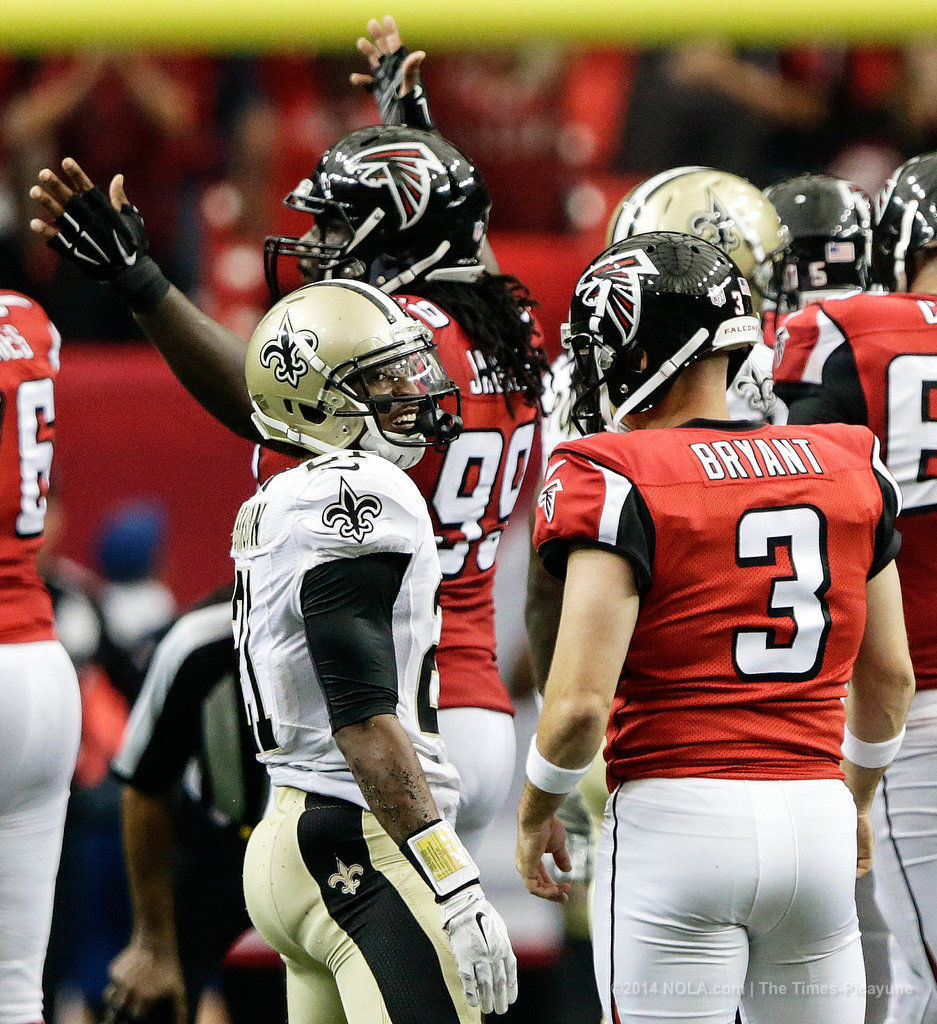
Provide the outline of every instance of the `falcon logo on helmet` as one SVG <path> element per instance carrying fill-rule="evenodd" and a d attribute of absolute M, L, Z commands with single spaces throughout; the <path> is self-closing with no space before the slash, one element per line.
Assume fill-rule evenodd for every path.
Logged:
<path fill-rule="evenodd" d="M 280 323 L 276 337 L 268 341 L 260 350 L 259 359 L 261 365 L 267 368 L 272 367 L 274 376 L 277 381 L 297 387 L 301 378 L 309 372 L 309 364 L 299 351 L 294 338 L 300 335 L 314 350 L 319 341 L 311 331 L 294 332 L 289 320 L 288 311 Z"/>
<path fill-rule="evenodd" d="M 604 317 L 608 316 L 620 332 L 622 344 L 627 344 L 634 335 L 640 320 L 641 292 L 639 277 L 641 273 L 655 275 L 659 272 L 643 249 L 635 249 L 595 263 L 576 285 L 575 295 L 584 306 L 591 309 L 590 324 L 594 322 L 596 330 Z"/>
<path fill-rule="evenodd" d="M 426 145 L 415 143 L 407 146 L 393 145 L 383 145 L 364 150 L 349 160 L 349 168 L 360 173 L 360 183 L 373 188 L 387 188 L 400 216 L 400 229 L 409 228 L 418 221 L 426 209 L 431 191 L 432 174 L 445 173 L 445 169 L 436 155 Z"/>
<path fill-rule="evenodd" d="M 740 245 L 738 230 L 728 210 L 722 203 L 711 188 L 706 188 L 709 205 L 709 210 L 694 213 L 689 220 L 689 232 L 716 246 L 726 253 L 731 255 Z"/>

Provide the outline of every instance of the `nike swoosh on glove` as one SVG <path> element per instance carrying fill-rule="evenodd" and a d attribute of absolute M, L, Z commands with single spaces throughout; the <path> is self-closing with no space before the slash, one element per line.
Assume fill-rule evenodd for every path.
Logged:
<path fill-rule="evenodd" d="M 480 885 L 476 883 L 458 891 L 440 904 L 442 923 L 449 938 L 466 998 L 471 1006 L 478 1006 L 483 1013 L 504 1014 L 517 997 L 517 963 L 503 919 L 487 898 Z"/>
<path fill-rule="evenodd" d="M 90 277 L 110 284 L 125 298 L 135 312 L 149 312 L 162 298 L 171 286 L 155 262 L 147 255 L 149 246 L 142 216 L 136 206 L 126 203 L 117 211 L 99 187 L 95 186 L 87 191 L 75 194 L 66 203 L 63 212 L 54 222 L 59 231 L 47 244 L 77 265 Z"/>

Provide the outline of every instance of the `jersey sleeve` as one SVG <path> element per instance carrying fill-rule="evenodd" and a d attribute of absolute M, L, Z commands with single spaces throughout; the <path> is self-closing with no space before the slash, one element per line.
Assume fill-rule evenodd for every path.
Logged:
<path fill-rule="evenodd" d="M 869 579 L 873 578 L 896 557 L 901 543 L 901 537 L 895 526 L 896 517 L 901 513 L 902 502 L 900 488 L 896 481 L 881 459 L 879 439 L 873 436 L 871 462 L 874 475 L 882 496 L 882 513 L 876 526 L 872 564 L 868 574 Z"/>
<path fill-rule="evenodd" d="M 298 554 L 297 564 L 293 567 L 297 584 L 297 610 L 299 584 L 307 571 L 329 562 L 379 554 L 402 554 L 411 557 L 416 549 L 422 521 L 429 518 L 425 503 L 415 486 L 402 471 L 377 456 L 352 456 L 313 470 L 307 483 L 297 496 L 292 514 L 291 530 Z"/>
<path fill-rule="evenodd" d="M 44 311 L 35 301 L 20 293 L 0 291 L 0 359 L 29 360 L 35 373 L 54 377 L 60 369 L 61 336 Z"/>
<path fill-rule="evenodd" d="M 798 424 L 843 422 L 864 425 L 867 421 L 866 405 L 853 352 L 844 328 L 818 303 L 789 316 L 776 335 L 774 370 L 774 392 L 789 407 L 788 422 Z"/>
<path fill-rule="evenodd" d="M 631 566 L 639 592 L 646 592 L 652 580 L 655 539 L 653 521 L 647 506 L 634 483 L 623 474 L 593 460 L 583 453 L 560 445 L 549 459 L 537 508 L 534 535 L 534 544 L 548 571 L 559 578 L 565 578 L 568 557 L 572 548 L 583 546 L 607 549 L 627 559 Z"/>

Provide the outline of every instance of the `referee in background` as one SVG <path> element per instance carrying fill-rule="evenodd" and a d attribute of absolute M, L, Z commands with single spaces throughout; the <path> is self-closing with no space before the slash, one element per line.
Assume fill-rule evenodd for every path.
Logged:
<path fill-rule="evenodd" d="M 110 769 L 124 783 L 122 797 L 123 840 L 134 924 L 128 945 L 109 966 L 111 983 L 105 993 L 106 1019 L 114 1024 L 147 1019 L 165 1024 L 187 1024 L 195 1019 L 201 993 L 218 970 L 228 948 L 250 925 L 242 892 L 242 856 L 253 827 L 262 816 L 267 796 L 267 774 L 255 759 L 255 746 L 241 700 L 231 623 L 231 585 L 209 596 L 175 622 L 157 646 L 128 723 L 122 746 Z M 249 986 L 258 996 L 263 989 L 264 1018 L 268 1021 L 285 1020 L 285 990 L 281 971 L 266 984 Z M 251 1000 L 228 1000 L 235 1024 L 245 1022 Z"/>

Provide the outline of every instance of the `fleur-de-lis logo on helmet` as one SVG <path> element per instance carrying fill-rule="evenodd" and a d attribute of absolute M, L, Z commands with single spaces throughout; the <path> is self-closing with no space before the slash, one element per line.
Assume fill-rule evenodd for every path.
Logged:
<path fill-rule="evenodd" d="M 294 331 L 289 319 L 289 314 L 287 310 L 278 328 L 276 337 L 271 339 L 264 344 L 259 353 L 259 362 L 266 368 L 273 368 L 274 377 L 278 382 L 287 384 L 294 388 L 298 386 L 300 379 L 309 372 L 309 364 L 300 352 L 294 338 L 299 336 L 314 349 L 318 346 L 318 337 L 310 330 Z"/>
<path fill-rule="evenodd" d="M 695 213 L 690 218 L 688 227 L 690 233 L 716 246 L 729 255 L 741 245 L 740 232 L 729 212 L 710 187 L 706 189 L 709 200 L 709 210 Z"/>
<path fill-rule="evenodd" d="M 360 877 L 364 872 L 360 864 L 345 865 L 340 859 L 336 857 L 336 863 L 337 871 L 328 878 L 328 885 L 333 888 L 341 887 L 341 893 L 347 895 L 354 895 L 360 885 Z"/>
<path fill-rule="evenodd" d="M 360 173 L 359 179 L 363 184 L 373 188 L 386 187 L 399 214 L 401 230 L 408 228 L 418 221 L 425 211 L 431 194 L 432 173 L 445 174 L 445 168 L 437 156 L 423 143 L 411 143 L 403 145 L 384 144 L 364 150 L 349 160 L 349 168 Z"/>
<path fill-rule="evenodd" d="M 360 543 L 374 528 L 374 521 L 382 510 L 382 504 L 376 496 L 369 494 L 358 496 L 344 478 L 341 476 L 338 501 L 326 507 L 323 513 L 323 522 L 326 527 L 338 526 L 338 531 L 341 537 L 354 540 Z"/>
<path fill-rule="evenodd" d="M 643 249 L 635 249 L 631 251 L 616 253 L 592 265 L 576 285 L 576 295 L 584 306 L 593 310 L 590 320 L 590 328 L 600 333 L 603 320 L 618 329 L 623 345 L 627 344 L 635 334 L 640 319 L 641 301 L 640 274 L 658 274 L 659 272 Z"/>

